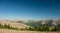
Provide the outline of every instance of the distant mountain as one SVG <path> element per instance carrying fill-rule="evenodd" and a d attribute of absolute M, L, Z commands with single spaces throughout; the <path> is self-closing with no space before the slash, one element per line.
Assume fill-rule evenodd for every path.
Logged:
<path fill-rule="evenodd" d="M 60 20 L 43 20 L 35 21 L 37 20 L 33 21 L 35 20 L 30 20 L 23 22 L 23 23 L 30 26 L 38 27 L 43 25 L 52 26 L 56 26 L 60 27 Z"/>

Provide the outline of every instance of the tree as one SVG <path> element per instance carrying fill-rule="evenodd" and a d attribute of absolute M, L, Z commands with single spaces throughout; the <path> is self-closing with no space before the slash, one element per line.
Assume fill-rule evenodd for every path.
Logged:
<path fill-rule="evenodd" d="M 0 22 L 0 28 L 3 28 L 3 26 Z"/>
<path fill-rule="evenodd" d="M 7 25 L 8 30 L 10 27 L 10 23 L 9 25 Z"/>

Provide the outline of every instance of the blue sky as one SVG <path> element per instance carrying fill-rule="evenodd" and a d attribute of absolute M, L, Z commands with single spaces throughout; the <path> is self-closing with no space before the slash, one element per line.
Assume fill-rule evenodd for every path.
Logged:
<path fill-rule="evenodd" d="M 31 19 L 35 20 L 44 19 L 60 19 L 60 1 L 58 0 L 0 0 L 0 19 L 13 19 L 11 20 L 16 19 L 22 20 L 29 19 L 31 20 Z"/>

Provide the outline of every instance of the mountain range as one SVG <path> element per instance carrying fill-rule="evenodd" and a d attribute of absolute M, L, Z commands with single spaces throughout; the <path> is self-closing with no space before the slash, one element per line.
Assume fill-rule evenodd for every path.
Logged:
<path fill-rule="evenodd" d="M 0 20 L 0 22 L 2 25 L 7 24 L 7 25 L 10 24 L 10 26 L 16 27 L 19 28 L 32 27 L 39 27 L 43 25 L 52 26 L 56 26 L 60 27 L 60 20 L 16 20 L 18 21 L 14 20 L 13 21 L 7 20 Z"/>
<path fill-rule="evenodd" d="M 21 22 L 27 25 L 30 26 L 38 27 L 43 25 L 52 26 L 56 26 L 60 27 L 60 20 L 25 20 L 27 21 L 23 21 Z"/>

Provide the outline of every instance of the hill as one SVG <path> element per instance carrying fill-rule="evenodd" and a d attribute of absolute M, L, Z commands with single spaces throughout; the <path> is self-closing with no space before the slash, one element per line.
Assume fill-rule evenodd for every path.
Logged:
<path fill-rule="evenodd" d="M 0 19 L 0 23 L 3 25 L 6 25 L 4 24 L 9 25 L 13 27 L 22 28 L 30 27 L 27 25 L 22 23 L 18 23 L 16 20 L 15 22 L 13 21 L 1 20 Z"/>

